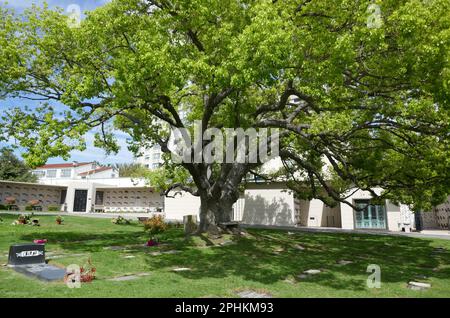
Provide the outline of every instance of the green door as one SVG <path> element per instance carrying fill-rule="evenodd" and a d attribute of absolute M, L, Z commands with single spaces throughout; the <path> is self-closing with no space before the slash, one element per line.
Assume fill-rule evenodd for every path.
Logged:
<path fill-rule="evenodd" d="M 354 202 L 358 210 L 355 211 L 355 228 L 366 229 L 386 229 L 386 210 L 384 205 L 374 204 L 370 204 L 370 200 L 359 200 Z"/>

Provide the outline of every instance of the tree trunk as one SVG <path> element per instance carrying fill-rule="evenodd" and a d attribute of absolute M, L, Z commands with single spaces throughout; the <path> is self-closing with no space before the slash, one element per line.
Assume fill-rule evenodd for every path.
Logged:
<path fill-rule="evenodd" d="M 236 201 L 232 197 L 228 197 L 217 199 L 215 199 L 206 195 L 200 195 L 201 202 L 200 213 L 200 222 L 198 232 L 202 233 L 210 231 L 215 228 L 221 223 L 230 222 L 232 217 L 232 209 L 233 205 Z"/>
<path fill-rule="evenodd" d="M 188 165 L 185 167 L 191 172 L 197 187 L 197 192 L 201 200 L 200 215 L 200 222 L 198 232 L 203 233 L 211 230 L 217 230 L 217 226 L 221 223 L 230 222 L 232 218 L 232 214 L 233 204 L 239 199 L 240 193 L 238 187 L 244 175 L 248 172 L 248 168 L 247 164 L 223 164 L 219 177 L 213 182 L 209 177 L 206 169 L 200 170 Z"/>

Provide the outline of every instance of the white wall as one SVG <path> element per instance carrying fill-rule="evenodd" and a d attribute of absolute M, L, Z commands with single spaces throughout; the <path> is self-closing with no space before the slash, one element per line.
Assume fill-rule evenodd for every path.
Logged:
<path fill-rule="evenodd" d="M 164 205 L 164 197 L 158 192 L 154 192 L 149 188 L 139 188 L 96 188 L 96 191 L 103 191 L 103 204 L 96 206 L 97 210 L 103 208 L 105 212 L 157 212 L 157 209 L 163 209 Z"/>
<path fill-rule="evenodd" d="M 175 220 L 182 221 L 184 215 L 199 215 L 200 209 L 200 198 L 194 196 L 189 193 L 182 191 L 176 193 L 176 198 L 164 198 L 164 206 L 165 218 L 169 220 Z M 175 193 L 171 193 L 172 196 Z"/>
<path fill-rule="evenodd" d="M 355 225 L 354 224 L 354 211 L 352 207 L 344 203 L 340 203 L 341 213 L 341 225 L 343 229 L 354 229 Z M 356 191 L 352 196 L 347 199 L 348 202 L 353 204 L 354 200 L 361 199 L 371 199 L 372 197 L 369 192 L 360 190 Z M 380 193 L 380 189 L 375 189 L 376 193 Z"/>
<path fill-rule="evenodd" d="M 234 204 L 234 220 L 249 224 L 272 225 L 295 225 L 295 214 L 294 197 L 291 191 L 287 191 L 283 185 L 275 185 L 257 184 L 251 186 L 252 188 L 246 189 L 244 195 Z M 175 198 L 165 198 L 165 203 L 164 210 L 166 219 L 171 220 L 182 220 L 184 215 L 199 215 L 200 209 L 200 199 L 184 191 L 179 191 Z"/>
<path fill-rule="evenodd" d="M 89 176 L 83 176 L 87 179 L 105 179 L 114 178 L 115 174 L 116 176 L 117 174 L 113 169 L 109 169 L 107 170 L 101 171 L 93 174 L 87 175 Z M 80 177 L 78 178 L 82 178 L 84 177 Z"/>
<path fill-rule="evenodd" d="M 245 200 L 243 206 L 242 219 L 242 223 L 249 224 L 268 225 L 293 226 L 296 224 L 295 213 L 294 195 L 291 191 L 287 191 L 283 185 L 251 185 L 255 188 L 246 189 L 244 194 Z"/>
<path fill-rule="evenodd" d="M 61 204 L 60 205 L 61 192 L 66 187 L 48 186 L 39 184 L 5 181 L 0 181 L 0 204 L 4 204 L 7 197 L 14 197 L 16 200 L 16 205 L 23 209 L 29 205 L 30 200 L 40 200 L 40 205 L 44 211 L 51 207 L 63 208 Z"/>
<path fill-rule="evenodd" d="M 386 207 L 387 229 L 390 231 L 401 231 L 401 226 L 400 228 L 399 223 L 405 222 L 404 217 L 402 217 L 401 208 L 388 200 L 386 200 Z M 340 204 L 341 212 L 341 221 L 343 229 L 355 229 L 354 220 L 354 212 L 353 208 L 346 204 L 342 203 Z M 363 199 L 372 199 L 370 192 L 359 190 L 346 200 L 349 202 L 354 204 L 354 200 Z M 380 194 L 382 190 L 379 187 L 373 190 L 378 194 Z"/>
<path fill-rule="evenodd" d="M 307 221 L 307 226 L 310 227 L 320 227 L 322 223 L 322 214 L 324 206 L 323 202 L 317 199 L 312 199 L 314 200 L 309 201 L 309 213 Z"/>
<path fill-rule="evenodd" d="M 400 211 L 400 206 L 393 204 L 388 199 L 386 203 L 387 221 L 388 229 L 391 231 L 401 231 L 401 227 L 398 225 L 402 223 L 402 219 Z"/>
<path fill-rule="evenodd" d="M 66 200 L 67 212 L 80 212 L 78 211 L 74 211 L 74 204 L 75 190 L 86 190 L 88 191 L 87 195 L 86 212 L 91 212 L 91 206 L 95 201 L 94 195 L 95 193 L 95 187 L 94 183 L 85 181 L 78 181 L 70 180 L 70 182 L 66 182 L 67 186 L 67 193 Z"/>
<path fill-rule="evenodd" d="M 92 206 L 95 202 L 95 189 L 98 188 L 109 189 L 141 187 L 147 186 L 144 179 L 120 178 L 97 178 L 93 179 L 52 179 L 40 180 L 40 184 L 67 186 L 67 193 L 66 200 L 67 212 L 73 212 L 75 190 L 88 190 L 87 199 L 86 212 L 90 212 Z"/>
<path fill-rule="evenodd" d="M 92 170 L 95 169 L 95 164 L 91 164 L 93 163 L 90 164 L 82 165 L 75 167 L 74 168 L 72 173 L 72 178 L 77 178 L 79 173 L 87 172 Z"/>
<path fill-rule="evenodd" d="M 55 185 L 63 185 L 65 186 L 73 182 L 82 184 L 83 183 L 87 184 L 91 183 L 95 183 L 98 188 L 103 186 L 108 187 L 142 187 L 147 185 L 144 179 L 124 178 L 96 178 L 94 179 L 79 179 L 75 180 L 59 179 L 45 180 L 41 180 L 38 182 L 42 184 Z"/>
<path fill-rule="evenodd" d="M 298 211 L 299 216 L 298 219 L 298 223 L 300 226 L 315 227 L 341 227 L 341 221 L 340 206 L 330 207 L 324 204 L 320 199 L 314 199 L 310 201 L 306 200 L 298 200 Z"/>
<path fill-rule="evenodd" d="M 40 182 L 45 183 L 51 180 L 58 179 L 64 180 L 66 181 L 71 179 L 75 179 L 79 178 L 78 174 L 81 173 L 89 171 L 94 169 L 94 164 L 92 163 L 88 163 L 90 164 L 84 164 L 79 166 L 75 166 L 62 168 L 46 168 L 36 169 L 33 171 L 41 171 L 45 172 L 45 177 L 40 177 Z M 68 169 L 72 170 L 71 171 L 71 176 L 69 177 L 62 177 L 61 174 L 62 170 L 66 170 Z M 48 177 L 47 172 L 47 171 L 51 170 L 56 170 L 56 177 Z"/>
<path fill-rule="evenodd" d="M 134 162 L 140 164 L 141 164 L 150 169 L 155 169 L 154 165 L 159 165 L 163 163 L 162 156 L 161 157 L 162 152 L 160 147 L 159 145 L 155 145 L 155 146 L 148 148 L 141 148 L 140 150 L 142 154 L 141 156 L 135 158 Z"/>

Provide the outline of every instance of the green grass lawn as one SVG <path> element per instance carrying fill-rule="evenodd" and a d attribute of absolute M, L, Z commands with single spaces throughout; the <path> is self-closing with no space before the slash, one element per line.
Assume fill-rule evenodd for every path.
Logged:
<path fill-rule="evenodd" d="M 18 216 L 0 214 L 3 221 L 0 225 L 0 264 L 6 263 L 9 246 L 14 243 L 31 242 L 35 239 L 48 238 L 46 247 L 47 257 L 54 255 L 60 256 L 49 262 L 56 265 L 85 264 L 90 256 L 97 269 L 97 279 L 91 283 L 84 283 L 80 289 L 70 289 L 63 282 L 47 283 L 26 277 L 4 266 L 0 266 L 0 297 L 236 297 L 236 291 L 243 290 L 264 291 L 276 297 L 450 297 L 450 241 L 446 240 L 354 234 L 298 233 L 291 235 L 284 231 L 266 230 L 250 230 L 247 236 L 235 239 L 235 244 L 221 246 L 211 245 L 211 241 L 206 238 L 195 237 L 185 241 L 182 229 L 170 229 L 163 240 L 168 244 L 157 247 L 143 247 L 148 237 L 140 224 L 124 225 L 114 225 L 107 219 L 97 219 L 81 217 L 65 217 L 65 225 L 55 225 L 55 216 L 40 216 L 41 227 L 10 225 Z M 366 285 L 367 276 L 366 269 L 369 264 L 378 264 L 381 268 L 381 289 L 369 289 Z M 407 282 L 413 280 L 431 283 L 432 287 L 426 291 L 413 291 L 406 288 Z M 323 269 L 322 273 L 306 279 L 296 279 L 298 275 L 307 269 Z M 149 273 L 136 280 L 122 281 L 110 281 L 115 277 L 138 273 Z M 177 254 L 152 255 L 153 251 L 180 250 Z M 192 271 L 172 272 L 174 267 L 189 267 Z M 447 250 L 442 253 L 432 253 L 435 247 L 443 247 Z M 340 260 L 354 261 L 347 265 L 336 264 Z M 299 244 L 306 248 L 302 251 L 294 247 Z M 119 246 L 124 249 L 110 249 L 111 246 Z"/>

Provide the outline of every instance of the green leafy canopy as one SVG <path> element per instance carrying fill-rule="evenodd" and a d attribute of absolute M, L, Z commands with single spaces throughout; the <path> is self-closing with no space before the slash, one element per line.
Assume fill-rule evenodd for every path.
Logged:
<path fill-rule="evenodd" d="M 112 152 L 118 150 L 113 133 L 116 128 L 126 132 L 133 138 L 132 150 L 157 143 L 166 154 L 170 126 L 191 128 L 194 120 L 201 120 L 207 127 L 270 127 L 283 129 L 280 154 L 284 164 L 283 173 L 291 186 L 304 198 L 318 197 L 332 204 L 342 199 L 342 194 L 352 187 L 364 189 L 384 188 L 383 196 L 425 208 L 449 195 L 450 49 L 450 4 L 448 0 L 395 0 L 373 1 L 335 0 L 156 0 L 115 0 L 89 13 L 79 27 L 71 27 L 66 16 L 60 11 L 35 6 L 20 16 L 4 8 L 0 8 L 0 96 L 40 99 L 41 107 L 31 110 L 11 107 L 2 115 L 2 138 L 14 138 L 28 151 L 23 155 L 28 164 L 38 165 L 55 156 L 67 157 L 72 149 L 85 150 L 84 134 L 97 128 L 97 144 Z M 206 196 L 221 198 L 236 190 L 247 172 L 257 172 L 259 165 L 238 165 L 216 164 L 211 168 L 204 164 L 184 165 L 165 171 L 169 179 L 197 189 Z M 380 6 L 380 25 L 372 27 L 368 23 L 374 13 L 367 9 L 371 3 Z M 289 96 L 296 96 L 297 102 L 293 104 Z M 57 102 L 65 107 L 54 107 Z"/>

